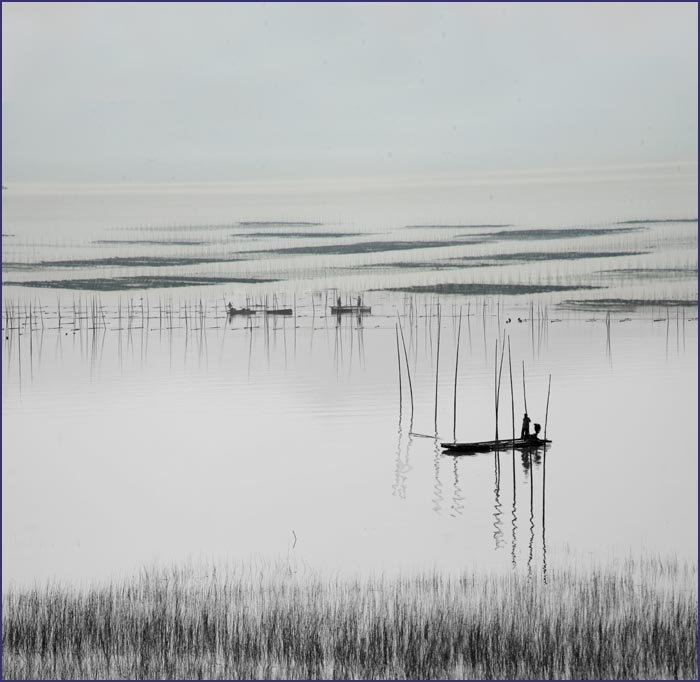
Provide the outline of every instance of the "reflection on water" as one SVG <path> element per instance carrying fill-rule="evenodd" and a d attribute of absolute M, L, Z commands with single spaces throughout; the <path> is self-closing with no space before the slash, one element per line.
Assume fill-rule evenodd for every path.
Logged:
<path fill-rule="evenodd" d="M 635 414 L 654 413 L 661 439 L 672 438 L 675 469 L 688 469 L 688 453 L 695 447 L 692 412 L 696 404 L 696 324 L 656 324 L 643 312 L 616 326 L 616 367 L 611 368 L 600 345 L 601 319 L 594 326 L 579 315 L 554 325 L 546 308 L 533 308 L 536 359 L 531 361 L 532 326 L 502 320 L 530 317 L 530 304 L 474 301 L 481 315 L 470 315 L 470 303 L 441 305 L 412 297 L 376 294 L 372 316 L 335 316 L 322 309 L 324 292 L 295 297 L 293 316 L 228 316 L 220 301 L 125 301 L 85 302 L 5 316 L 3 392 L 3 469 L 7 507 L 15 512 L 4 516 L 3 553 L 7 576 L 35 576 L 44 570 L 70 577 L 82 565 L 95 572 L 152 559 L 215 553 L 273 552 L 286 546 L 291 526 L 303 541 L 294 551 L 315 566 L 353 565 L 353 555 L 381 566 L 407 566 L 427 561 L 453 567 L 486 561 L 548 576 L 548 549 L 567 543 L 600 551 L 629 538 L 659 547 L 692 545 L 691 505 L 697 492 L 654 467 L 654 454 L 664 444 L 652 434 L 637 435 Z M 508 337 L 516 367 L 527 356 L 527 399 L 543 407 L 550 373 L 568 390 L 553 402 L 549 425 L 557 450 L 520 453 L 521 467 L 494 454 L 455 458 L 445 467 L 435 434 L 421 438 L 413 431 L 444 427 L 462 440 L 477 440 L 493 430 L 494 353 L 501 353 Z M 499 339 L 486 350 L 461 342 L 456 395 L 453 390 L 455 367 L 443 358 L 457 358 L 460 307 L 477 334 Z M 601 445 L 594 453 L 581 451 L 580 414 L 599 429 Z M 658 489 L 658 475 L 675 494 L 665 496 L 662 513 L 649 511 L 648 496 Z M 638 520 L 639 529 L 626 526 L 611 486 L 627 490 L 624 502 Z M 591 510 L 586 504 L 585 484 L 602 486 L 601 503 Z M 512 494 L 510 534 L 504 527 L 504 495 Z M 666 336 L 680 337 L 666 360 Z M 664 518 L 685 519 L 669 534 Z M 668 395 L 683 396 L 670 410 Z M 629 451 L 641 464 L 629 468 Z M 416 404 L 409 418 L 409 392 Z M 594 519 L 581 519 L 585 507 Z M 606 478 L 594 477 L 604 466 Z"/>
<path fill-rule="evenodd" d="M 462 515 L 464 508 L 464 499 L 460 485 L 459 478 L 458 458 L 453 458 L 453 473 L 454 477 L 453 488 L 453 499 L 451 509 L 451 514 L 454 518 Z"/>
<path fill-rule="evenodd" d="M 511 560 L 513 569 L 517 569 L 517 562 L 516 558 L 517 554 L 516 550 L 517 538 L 517 512 L 516 503 L 517 499 L 516 486 L 516 476 L 515 461 L 516 453 L 513 449 L 512 456 L 512 473 L 513 495 L 512 511 L 511 515 L 512 519 L 512 537 Z"/>
<path fill-rule="evenodd" d="M 442 513 L 442 506 L 444 499 L 442 489 L 443 487 L 440 478 L 440 465 L 442 457 L 439 439 L 435 436 L 433 447 L 434 486 L 433 487 L 433 511 L 439 515 Z"/>
<path fill-rule="evenodd" d="M 503 545 L 503 536 L 501 515 L 502 515 L 500 499 L 500 453 L 495 451 L 494 456 L 494 511 L 493 534 L 496 550 L 500 549 Z"/>
<path fill-rule="evenodd" d="M 546 538 L 546 516 L 545 512 L 546 506 L 546 466 L 547 448 L 545 444 L 543 455 L 542 478 L 542 569 L 544 582 L 547 583 L 547 561 Z"/>

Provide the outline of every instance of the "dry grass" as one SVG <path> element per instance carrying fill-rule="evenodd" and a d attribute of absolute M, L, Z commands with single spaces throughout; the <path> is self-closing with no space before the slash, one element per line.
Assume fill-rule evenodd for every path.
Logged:
<path fill-rule="evenodd" d="M 448 577 L 436 573 L 410 577 L 339 579 L 292 573 L 285 567 L 246 567 L 224 571 L 186 569 L 145 571 L 133 580 L 81 590 L 52 584 L 41 589 L 11 589 L 3 595 L 3 679 L 90 678 L 186 679 L 203 678 L 310 678 L 609 679 L 678 678 L 697 679 L 697 568 L 670 560 L 647 559 L 578 573 L 550 571 L 547 582 L 518 575 Z"/>

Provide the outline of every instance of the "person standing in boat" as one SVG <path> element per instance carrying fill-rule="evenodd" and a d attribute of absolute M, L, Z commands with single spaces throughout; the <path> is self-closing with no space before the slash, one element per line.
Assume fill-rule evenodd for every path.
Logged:
<path fill-rule="evenodd" d="M 357 299 L 357 304 L 358 310 L 361 306 L 361 296 L 358 296 Z"/>
<path fill-rule="evenodd" d="M 339 296 L 337 300 L 337 308 L 340 309 L 342 304 L 341 297 Z"/>
<path fill-rule="evenodd" d="M 527 414 L 525 412 L 522 424 L 521 433 L 521 439 L 528 439 L 530 435 L 529 430 L 530 420 Z"/>

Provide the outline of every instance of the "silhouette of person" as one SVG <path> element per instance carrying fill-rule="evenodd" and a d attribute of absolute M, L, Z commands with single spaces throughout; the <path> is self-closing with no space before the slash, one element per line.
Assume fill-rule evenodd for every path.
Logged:
<path fill-rule="evenodd" d="M 538 440 L 539 438 L 539 434 L 541 429 L 541 425 L 535 422 L 534 427 L 534 434 L 530 437 L 534 440 Z"/>
<path fill-rule="evenodd" d="M 527 414 L 525 412 L 522 424 L 521 435 L 521 439 L 527 439 L 530 435 L 529 430 L 530 420 Z"/>
<path fill-rule="evenodd" d="M 339 296 L 337 300 L 337 307 L 340 308 L 342 304 L 341 297 Z"/>
<path fill-rule="evenodd" d="M 357 301 L 357 307 L 360 308 L 361 306 L 361 296 L 358 296 Z"/>

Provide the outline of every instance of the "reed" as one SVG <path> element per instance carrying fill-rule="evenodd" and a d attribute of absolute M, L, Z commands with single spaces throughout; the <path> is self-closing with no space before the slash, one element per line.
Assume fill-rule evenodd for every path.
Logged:
<path fill-rule="evenodd" d="M 3 594 L 3 679 L 320 679 L 650 679 L 673 678 L 697 679 L 697 566 L 649 556 L 580 571 L 550 568 L 547 581 L 518 573 L 445 575 L 437 571 L 400 577 L 326 578 L 306 570 L 293 571 L 288 563 L 221 568 L 216 566 L 145 570 L 135 578 L 80 590 L 59 585 L 9 590 Z"/>

